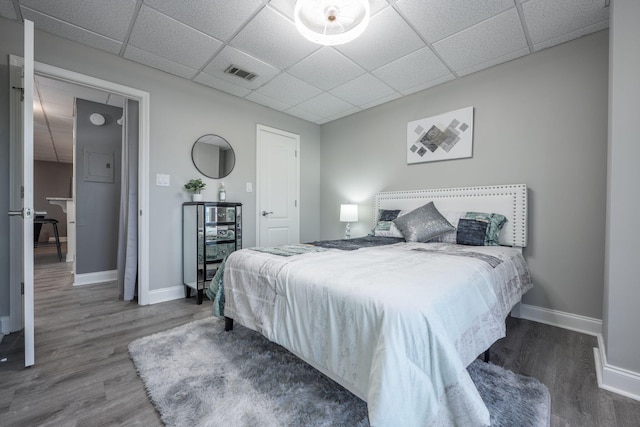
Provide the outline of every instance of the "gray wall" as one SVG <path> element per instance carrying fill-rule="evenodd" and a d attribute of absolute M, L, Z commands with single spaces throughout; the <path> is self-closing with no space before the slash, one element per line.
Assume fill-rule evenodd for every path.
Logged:
<path fill-rule="evenodd" d="M 637 44 L 640 34 L 637 18 L 640 14 L 640 3 L 636 0 L 617 0 L 611 4 L 610 80 L 609 139 L 609 169 L 608 178 L 606 264 L 603 333 L 608 364 L 640 374 L 640 310 L 640 281 L 638 273 L 640 230 L 636 225 L 640 202 L 638 195 L 640 147 L 638 136 L 638 104 L 640 97 L 640 51 Z"/>
<path fill-rule="evenodd" d="M 116 123 L 123 113 L 123 109 L 86 100 L 76 99 L 75 151 L 75 179 L 76 191 L 75 195 L 76 217 L 76 273 L 81 274 L 117 270 L 117 260 L 121 181 L 122 145 L 122 126 Z M 112 155 L 113 163 L 109 169 L 113 175 L 113 182 L 102 182 L 85 176 L 89 166 L 85 161 L 85 154 L 90 152 L 99 153 L 108 153 Z M 89 118 L 92 113 L 98 113 L 105 117 L 105 123 L 101 126 L 92 125 Z"/>
<path fill-rule="evenodd" d="M 66 215 L 60 206 L 51 204 L 45 199 L 48 197 L 61 197 L 66 198 L 71 197 L 71 182 L 73 171 L 73 167 L 71 163 L 64 163 L 45 161 L 34 161 L 34 207 L 36 211 L 47 211 L 46 217 L 55 219 L 59 221 L 58 228 L 59 235 L 62 237 L 67 235 L 67 222 Z M 41 230 L 39 242 L 47 242 L 49 237 L 54 237 L 53 229 L 51 225 L 44 225 Z"/>
<path fill-rule="evenodd" d="M 237 160 L 234 170 L 224 179 L 228 200 L 242 202 L 244 206 L 245 246 L 255 245 L 256 224 L 255 193 L 245 193 L 245 183 L 256 181 L 256 124 L 262 124 L 301 135 L 301 179 L 300 186 L 301 230 L 300 237 L 303 242 L 319 239 L 320 185 L 320 126 L 132 62 L 122 58 L 44 33 L 35 31 L 35 57 L 37 61 L 150 92 L 151 135 L 149 178 L 150 186 L 150 289 L 154 290 L 181 285 L 181 204 L 191 197 L 182 187 L 190 178 L 202 178 L 208 185 L 203 193 L 205 199 L 215 199 L 219 181 L 203 177 L 192 164 L 190 155 L 193 142 L 202 135 L 213 133 L 223 136 L 234 148 Z M 0 67 L 0 80 L 8 81 L 7 57 L 10 53 L 21 55 L 22 25 L 0 18 L 0 57 L 4 58 Z M 8 84 L 0 84 L 0 180 L 8 183 Z M 0 245 L 0 317 L 8 314 L 8 243 L 2 238 Z M 171 185 L 166 187 L 155 186 L 157 172 L 171 175 Z M 8 185 L 0 186 L 0 207 L 8 211 Z M 0 229 L 4 237 L 8 234 L 8 218 L 0 214 Z"/>
<path fill-rule="evenodd" d="M 524 298 L 524 303 L 600 319 L 602 315 L 607 117 L 608 33 L 603 31 L 459 79 L 322 126 L 321 189 L 321 238 L 339 238 L 345 228 L 338 220 L 340 202 L 351 201 L 360 203 L 361 221 L 352 225 L 352 235 L 365 235 L 372 225 L 371 196 L 378 191 L 517 183 L 529 185 L 529 246 L 524 250 L 535 286 Z M 406 165 L 406 127 L 408 122 L 469 106 L 475 107 L 473 158 Z"/>

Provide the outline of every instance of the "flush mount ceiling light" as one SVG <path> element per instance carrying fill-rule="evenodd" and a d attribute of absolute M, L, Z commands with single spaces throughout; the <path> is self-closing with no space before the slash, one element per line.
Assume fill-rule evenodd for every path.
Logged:
<path fill-rule="evenodd" d="M 362 34 L 369 23 L 370 7 L 368 0 L 297 0 L 294 11 L 294 18 L 297 29 L 304 37 L 313 42 L 324 45 L 338 45 L 346 43 L 356 38 Z"/>

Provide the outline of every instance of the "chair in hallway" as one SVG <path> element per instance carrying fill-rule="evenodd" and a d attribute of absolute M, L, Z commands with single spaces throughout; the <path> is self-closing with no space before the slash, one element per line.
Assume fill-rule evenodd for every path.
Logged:
<path fill-rule="evenodd" d="M 58 220 L 51 218 L 46 218 L 42 216 L 37 215 L 34 219 L 34 246 L 37 246 L 38 240 L 41 229 L 44 224 L 51 224 L 53 228 L 56 245 L 58 257 L 60 262 L 63 260 L 61 247 L 58 229 Z"/>

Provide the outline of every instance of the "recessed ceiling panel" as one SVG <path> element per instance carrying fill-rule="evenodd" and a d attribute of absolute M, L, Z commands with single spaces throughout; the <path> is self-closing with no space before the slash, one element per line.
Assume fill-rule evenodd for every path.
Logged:
<path fill-rule="evenodd" d="M 417 50 L 426 45 L 411 28 L 397 13 L 393 8 L 386 8 L 371 18 L 369 26 L 360 37 L 344 45 L 336 46 L 337 50 L 343 53 L 357 64 L 370 71 Z"/>
<path fill-rule="evenodd" d="M 294 106 L 321 93 L 320 89 L 316 88 L 301 80 L 286 73 L 282 73 L 261 88 L 257 90 L 257 92 L 271 99 L 281 102 L 289 107 Z"/>
<path fill-rule="evenodd" d="M 16 14 L 15 9 L 11 0 L 0 0 L 0 16 L 11 20 L 17 19 L 17 15 Z"/>
<path fill-rule="evenodd" d="M 21 5 L 40 12 L 44 14 L 49 15 L 76 26 L 121 42 L 124 41 L 135 9 L 136 0 L 57 0 L 53 1 L 33 0 L 20 0 Z"/>
<path fill-rule="evenodd" d="M 116 54 L 120 51 L 122 44 L 121 42 L 90 31 L 77 26 L 23 7 L 22 14 L 24 18 L 33 21 L 36 29 L 43 31 L 101 50 Z"/>
<path fill-rule="evenodd" d="M 563 1 L 552 0 L 532 0 L 523 3 L 522 7 L 532 43 L 538 45 L 553 39 L 568 40 L 608 27 L 609 17 L 609 8 L 604 7 L 604 0 Z M 554 44 L 561 42 L 557 40 Z"/>
<path fill-rule="evenodd" d="M 129 40 L 129 44 L 140 49 L 190 68 L 200 69 L 222 45 L 220 41 L 185 25 L 176 20 L 143 5 L 134 26 Z"/>
<path fill-rule="evenodd" d="M 446 77 L 453 78 L 452 74 L 449 70 L 429 48 L 425 47 L 393 62 L 377 69 L 372 73 L 375 75 L 389 86 L 401 92 L 409 91 L 413 88 L 427 85 L 429 82 L 440 81 Z"/>
<path fill-rule="evenodd" d="M 396 92 L 377 78 L 368 73 L 353 80 L 330 91 L 334 95 L 356 106 L 361 106 L 372 102 L 378 99 L 392 95 Z"/>
<path fill-rule="evenodd" d="M 321 47 L 309 41 L 298 33 L 293 23 L 270 7 L 266 7 L 235 37 L 231 40 L 230 45 L 251 55 L 277 68 L 284 69 L 299 61 Z"/>
<path fill-rule="evenodd" d="M 146 51 L 137 48 L 131 45 L 128 45 L 124 54 L 124 57 L 131 60 L 174 75 L 188 79 L 194 76 L 197 72 L 197 70 L 193 68 L 187 67 L 181 64 L 167 59 Z"/>
<path fill-rule="evenodd" d="M 482 0 L 399 0 L 396 4 L 404 16 L 425 38 L 428 42 L 433 43 L 455 33 L 505 11 L 510 8 L 515 8 L 514 0 L 494 0 L 490 1 Z"/>
<path fill-rule="evenodd" d="M 353 109 L 355 106 L 328 93 L 323 93 L 302 103 L 297 106 L 300 109 L 311 113 L 320 117 L 327 117 L 337 115 Z"/>
<path fill-rule="evenodd" d="M 309 56 L 293 66 L 287 72 L 323 90 L 329 90 L 349 81 L 356 77 L 365 73 L 363 69 L 337 51 L 330 47 L 324 47 Z"/>
<path fill-rule="evenodd" d="M 261 0 L 244 0 L 240 1 L 218 0 L 190 0 L 189 2 L 160 0 L 145 0 L 145 4 L 194 28 L 218 39 L 225 41 L 235 33 L 262 5 Z"/>
<path fill-rule="evenodd" d="M 504 57 L 513 53 L 528 49 L 528 47 L 518 14 L 515 8 L 510 10 L 438 42 L 433 45 L 436 50 L 447 64 L 457 72 Z"/>

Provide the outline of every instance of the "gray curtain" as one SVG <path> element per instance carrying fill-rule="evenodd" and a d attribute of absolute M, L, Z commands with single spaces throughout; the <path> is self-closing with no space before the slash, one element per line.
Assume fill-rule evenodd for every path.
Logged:
<path fill-rule="evenodd" d="M 122 179 L 119 226 L 118 247 L 118 286 L 119 298 L 125 300 L 133 300 L 137 295 L 138 257 L 138 139 L 139 120 L 138 109 L 138 101 L 126 100 L 123 110 L 123 120 Z"/>

